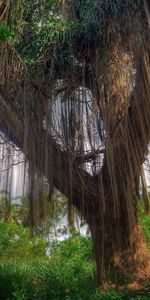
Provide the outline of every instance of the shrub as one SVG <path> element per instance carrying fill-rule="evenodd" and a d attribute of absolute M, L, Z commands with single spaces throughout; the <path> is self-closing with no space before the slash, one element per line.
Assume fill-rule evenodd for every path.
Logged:
<path fill-rule="evenodd" d="M 39 237 L 36 237 L 31 240 L 28 230 L 13 224 L 6 224 L 0 223 L 0 253 L 1 257 L 0 272 L 0 299 L 5 300 L 79 300 L 150 300 L 150 286 L 140 291 L 118 291 L 114 289 L 108 289 L 106 292 L 96 288 L 96 278 L 95 265 L 92 256 L 92 246 L 91 239 L 76 235 L 62 242 L 53 242 L 50 248 L 51 256 L 47 259 L 45 253 L 47 243 Z M 150 236 L 147 228 L 149 224 L 149 220 L 147 216 L 141 220 L 148 242 Z M 126 284 L 126 278 L 120 278 L 121 284 Z M 15 239 L 16 233 L 19 238 Z M 112 272 L 112 281 L 114 276 Z"/>
<path fill-rule="evenodd" d="M 48 244 L 45 240 L 37 236 L 36 236 L 32 238 L 31 237 L 29 229 L 26 229 L 19 225 L 13 224 L 7 224 L 0 222 L 0 256 L 1 262 L 11 262 L 9 263 L 15 262 L 24 261 L 22 262 L 28 261 L 47 260 L 46 252 Z"/>

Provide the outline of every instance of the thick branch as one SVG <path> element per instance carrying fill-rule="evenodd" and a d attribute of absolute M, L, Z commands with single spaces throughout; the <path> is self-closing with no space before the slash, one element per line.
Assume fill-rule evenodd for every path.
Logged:
<path fill-rule="evenodd" d="M 97 183 L 94 178 L 84 171 L 76 168 L 73 168 L 72 161 L 74 161 L 70 154 L 68 154 L 62 150 L 44 129 L 41 132 L 41 138 L 36 135 L 33 136 L 34 131 L 28 134 L 27 141 L 27 145 L 33 146 L 34 156 L 34 160 L 36 169 L 49 179 L 48 180 L 53 182 L 54 186 L 67 197 L 72 199 L 74 205 L 84 214 L 85 218 L 90 218 L 86 213 L 95 208 L 96 203 L 98 199 L 98 187 Z M 24 136 L 25 134 L 23 125 L 18 120 L 16 115 L 10 110 L 4 98 L 0 95 L 0 129 L 8 138 L 10 140 L 25 153 L 26 157 L 30 159 L 30 154 L 28 151 L 28 146 L 24 149 Z M 71 169 L 71 178 L 69 178 L 70 174 L 70 167 Z"/>

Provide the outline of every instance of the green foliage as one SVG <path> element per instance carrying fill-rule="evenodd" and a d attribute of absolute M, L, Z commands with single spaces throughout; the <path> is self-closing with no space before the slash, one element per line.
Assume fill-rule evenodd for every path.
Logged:
<path fill-rule="evenodd" d="M 59 223 L 60 223 L 62 219 L 67 213 L 68 206 L 67 205 L 67 200 L 64 196 L 52 189 L 51 191 L 47 185 L 43 190 L 43 191 L 39 193 L 34 201 L 34 234 L 38 235 L 47 236 L 54 231 L 54 226 Z M 0 220 L 5 223 L 10 224 L 18 224 L 23 226 L 27 228 L 31 227 L 31 215 L 30 208 L 31 194 L 27 194 L 26 196 L 20 196 L 13 198 L 7 191 L 3 190 L 0 193 L 3 196 L 0 200 Z M 62 230 L 58 228 L 55 232 Z"/>
<path fill-rule="evenodd" d="M 128 290 L 118 291 L 111 288 L 106 291 L 98 289 L 96 286 L 96 276 L 95 265 L 92 256 L 92 246 L 91 239 L 75 235 L 68 239 L 61 242 L 54 241 L 50 246 L 50 257 L 47 259 L 45 254 L 47 247 L 47 243 L 37 236 L 31 238 L 29 230 L 23 228 L 22 226 L 14 224 L 5 224 L 1 222 L 0 225 L 0 258 L 1 262 L 0 267 L 0 294 L 2 300 L 42 300 L 127 300 L 146 300 L 150 299 L 150 285 L 138 291 L 126 291 Z M 150 223 L 149 216 L 144 215 L 143 207 L 140 203 L 139 217 L 141 221 L 148 243 L 150 239 L 149 227 Z M 120 278 L 120 284 L 125 286 L 129 281 L 125 278 Z M 112 281 L 115 276 L 112 272 Z"/>
<path fill-rule="evenodd" d="M 35 236 L 31 238 L 31 234 L 29 230 L 25 229 L 21 226 L 14 224 L 5 224 L 1 222 L 0 223 L 0 256 L 1 262 L 10 262 L 27 261 L 47 260 L 46 252 L 48 244 L 46 241 L 37 236 Z"/>
<path fill-rule="evenodd" d="M 30 283 L 30 279 L 28 270 L 27 266 L 23 265 L 23 264 L 19 266 L 18 264 L 12 264 L 2 265 L 1 263 L 0 268 L 0 291 L 1 299 L 5 300 L 6 299 L 8 300 L 17 299 L 19 300 L 19 297 L 15 297 L 23 292 L 24 297 L 26 293 L 26 292 L 30 290 L 32 288 L 32 284 Z"/>
<path fill-rule="evenodd" d="M 2 23 L 1 25 L 0 23 L 0 42 L 5 42 L 9 40 L 12 35 L 11 31 L 9 29 L 6 25 Z"/>
<path fill-rule="evenodd" d="M 19 264 L 0 264 L 0 294 L 3 300 L 8 299 L 44 299 L 46 300 L 51 299 L 55 300 L 64 299 L 73 300 L 90 299 L 95 287 L 95 269 L 92 261 L 91 252 L 91 243 L 90 239 L 79 237 L 74 237 L 61 243 L 54 243 L 52 246 L 52 254 L 48 262 L 46 263 L 41 262 L 29 264 L 25 263 Z"/>
<path fill-rule="evenodd" d="M 58 65 L 64 69 L 68 69 L 73 71 L 77 61 L 81 59 L 85 49 L 92 45 L 92 47 L 107 35 L 107 29 L 109 26 L 109 34 L 111 34 L 110 25 L 110 19 L 116 20 L 117 24 L 116 32 L 118 30 L 127 32 L 132 26 L 137 26 L 134 22 L 134 15 L 139 12 L 141 8 L 141 1 L 139 0 L 126 1 L 118 0 L 77 0 L 71 2 L 70 17 L 67 19 L 62 18 L 62 1 L 56 0 L 46 0 L 44 1 L 36 1 L 31 4 L 30 1 L 26 1 L 26 9 L 24 13 L 24 20 L 25 24 L 23 33 L 20 37 L 20 41 L 16 48 L 19 53 L 27 63 L 30 68 L 33 68 L 42 56 L 46 53 L 51 62 L 51 68 Z M 131 19 L 129 16 L 128 11 L 131 11 Z"/>
<path fill-rule="evenodd" d="M 55 241 L 51 247 L 51 256 L 48 262 L 36 262 L 29 263 L 25 262 L 14 264 L 9 263 L 0 265 L 0 294 L 2 300 L 34 300 L 32 299 L 41 300 L 108 300 L 148 300 L 150 296 L 148 287 L 140 291 L 118 291 L 114 289 L 108 289 L 106 292 L 96 288 L 95 267 L 92 260 L 91 249 L 91 241 L 89 238 L 85 238 L 78 236 L 74 237 L 59 243 Z"/>
<path fill-rule="evenodd" d="M 142 226 L 144 233 L 147 243 L 149 249 L 150 251 L 150 216 L 145 214 L 145 210 L 144 207 L 143 202 L 141 199 L 139 202 L 139 220 Z"/>
<path fill-rule="evenodd" d="M 113 289 L 109 289 L 106 291 L 101 291 L 98 289 L 97 288 L 95 295 L 94 300 L 135 300 L 147 300 L 149 299 L 149 295 L 146 290 L 136 291 L 130 292 L 132 291 L 118 291 Z"/>

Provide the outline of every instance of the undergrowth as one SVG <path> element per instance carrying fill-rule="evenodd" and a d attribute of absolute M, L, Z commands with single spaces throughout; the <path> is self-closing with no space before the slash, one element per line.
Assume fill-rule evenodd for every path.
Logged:
<path fill-rule="evenodd" d="M 42 260 L 40 255 L 33 248 L 37 246 L 32 244 L 32 251 L 30 247 L 25 252 L 29 252 L 32 258 L 28 259 L 21 257 L 14 264 L 14 259 L 15 253 L 9 253 L 9 258 L 7 255 L 7 263 L 4 255 L 1 255 L 0 271 L 0 299 L 3 300 L 52 300 L 129 300 L 150 300 L 150 285 L 136 291 L 134 290 L 118 290 L 110 288 L 106 290 L 101 290 L 96 287 L 96 276 L 95 265 L 92 258 L 92 246 L 91 239 L 89 238 L 76 235 L 62 242 L 53 242 L 50 248 L 50 257 L 48 258 L 43 250 L 45 246 L 41 245 L 43 258 Z M 149 216 L 145 217 L 142 207 L 140 210 L 140 218 L 147 240 L 149 246 L 150 244 L 150 232 L 149 227 L 150 223 Z M 1 247 L 1 253 L 9 246 L 6 242 L 8 236 L 5 235 L 5 245 L 2 239 L 2 229 L 1 232 L 1 246 L 3 243 L 3 250 Z M 126 285 L 128 278 L 120 278 L 120 283 Z M 17 233 L 21 235 L 22 244 L 23 242 L 23 233 L 22 229 Z M 12 240 L 12 225 L 9 233 Z M 27 248 L 27 243 L 25 242 L 23 247 Z M 18 253 L 14 246 L 14 250 L 18 256 Z M 27 234 L 24 233 L 24 235 L 27 239 Z M 33 258 L 33 252 L 35 257 Z M 112 278 L 114 276 L 112 272 Z"/>

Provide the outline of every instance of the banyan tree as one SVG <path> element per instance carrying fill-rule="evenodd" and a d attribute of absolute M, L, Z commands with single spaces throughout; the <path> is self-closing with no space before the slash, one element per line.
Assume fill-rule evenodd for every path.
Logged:
<path fill-rule="evenodd" d="M 98 283 L 102 282 L 113 267 L 119 273 L 130 274 L 134 278 L 148 279 L 150 274 L 149 259 L 143 234 L 138 219 L 138 211 L 139 179 L 143 173 L 143 164 L 148 154 L 148 147 L 150 140 L 150 42 L 149 38 L 150 14 L 150 2 L 145 0 L 54 0 L 48 1 L 44 0 L 34 1 L 21 0 L 17 1 L 0 0 L 0 39 L 0 129 L 2 138 L 1 149 L 7 144 L 15 145 L 23 153 L 29 167 L 30 185 L 33 196 L 38 184 L 38 178 L 46 178 L 50 185 L 54 187 L 68 198 L 68 215 L 72 206 L 76 207 L 87 223 L 92 236 L 94 257 L 96 262 Z M 12 155 L 10 146 L 8 153 L 8 159 Z M 31 197 L 31 206 L 34 206 L 34 197 Z M 5 153 L 1 150 L 1 163 Z M 31 219 L 34 227 L 34 213 Z"/>

